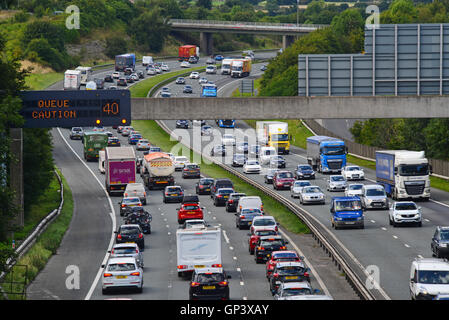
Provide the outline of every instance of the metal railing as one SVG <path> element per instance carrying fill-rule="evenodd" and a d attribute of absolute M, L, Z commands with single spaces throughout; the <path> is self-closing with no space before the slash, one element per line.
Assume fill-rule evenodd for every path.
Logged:
<path fill-rule="evenodd" d="M 314 30 L 327 27 L 330 25 L 308 24 L 300 24 L 298 25 L 294 23 L 282 23 L 260 22 L 236 21 L 203 20 L 181 19 L 172 19 L 168 22 L 171 24 L 200 25 L 204 26 L 208 25 L 221 26 L 219 25 L 232 26 L 241 26 L 254 27 L 281 28 L 293 30 L 309 29 Z"/>

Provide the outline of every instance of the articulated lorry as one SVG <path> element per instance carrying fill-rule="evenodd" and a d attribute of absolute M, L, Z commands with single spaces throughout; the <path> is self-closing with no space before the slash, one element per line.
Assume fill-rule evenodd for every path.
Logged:
<path fill-rule="evenodd" d="M 232 60 L 231 69 L 231 77 L 235 77 L 240 78 L 245 77 L 250 75 L 251 69 L 251 60 L 249 59 L 234 59 Z"/>
<path fill-rule="evenodd" d="M 79 90 L 81 85 L 81 71 L 79 70 L 66 70 L 64 74 L 64 90 Z"/>
<path fill-rule="evenodd" d="M 384 186 L 385 190 L 394 200 L 409 199 L 409 198 L 430 200 L 430 181 L 431 167 L 424 151 L 390 150 L 384 150 L 382 151 L 376 151 L 376 182 Z"/>
<path fill-rule="evenodd" d="M 131 69 L 135 70 L 136 60 L 135 54 L 133 53 L 127 53 L 129 54 L 124 54 L 115 56 L 115 71 L 123 71 L 127 68 L 131 68 Z"/>
<path fill-rule="evenodd" d="M 166 188 L 164 186 L 174 185 L 175 180 L 173 174 L 175 171 L 175 166 L 170 156 L 163 152 L 153 152 L 144 156 L 143 165 L 141 171 L 141 176 L 143 180 L 145 185 L 150 189 Z"/>
<path fill-rule="evenodd" d="M 347 149 L 344 141 L 336 138 L 325 136 L 311 136 L 306 139 L 307 145 L 307 161 L 314 169 L 322 173 L 340 173 L 343 166 L 346 166 L 346 159 Z"/>
<path fill-rule="evenodd" d="M 256 121 L 256 129 L 257 139 L 261 145 L 266 146 L 274 147 L 278 153 L 289 154 L 290 146 L 289 136 L 288 129 L 288 123 L 284 122 L 272 121 Z"/>
<path fill-rule="evenodd" d="M 106 189 L 109 195 L 118 194 L 123 194 L 128 183 L 136 183 L 136 159 L 135 152 L 133 147 L 105 147 L 105 181 Z"/>
<path fill-rule="evenodd" d="M 192 271 L 196 268 L 201 268 L 222 267 L 221 242 L 221 229 L 218 227 L 206 227 L 208 228 L 194 229 L 178 229 L 176 233 L 177 251 L 177 266 L 178 276 L 181 277 L 185 274 Z"/>

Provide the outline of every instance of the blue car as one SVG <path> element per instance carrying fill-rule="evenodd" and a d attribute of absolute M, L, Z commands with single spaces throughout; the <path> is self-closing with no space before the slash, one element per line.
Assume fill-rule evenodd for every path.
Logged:
<path fill-rule="evenodd" d="M 296 170 L 295 173 L 295 179 L 299 180 L 302 179 L 315 179 L 315 173 L 313 169 L 310 165 L 306 164 L 302 164 L 298 165 Z"/>
<path fill-rule="evenodd" d="M 215 55 L 215 60 L 217 61 L 221 61 L 225 58 L 221 55 L 217 55 L 216 57 Z"/>
<path fill-rule="evenodd" d="M 189 121 L 187 120 L 177 120 L 176 123 L 176 128 L 181 128 L 188 129 L 189 127 Z"/>
<path fill-rule="evenodd" d="M 132 145 L 138 144 L 137 143 L 140 139 L 144 139 L 143 138 L 141 134 L 131 134 L 128 138 L 128 143 Z"/>

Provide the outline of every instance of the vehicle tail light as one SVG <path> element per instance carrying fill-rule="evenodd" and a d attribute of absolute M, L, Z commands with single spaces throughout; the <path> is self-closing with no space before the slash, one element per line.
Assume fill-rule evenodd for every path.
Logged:
<path fill-rule="evenodd" d="M 122 236 L 120 234 L 118 234 L 117 239 L 120 239 L 118 240 L 122 239 Z"/>
<path fill-rule="evenodd" d="M 308 272 L 305 272 L 304 275 L 305 277 L 309 277 L 309 276 Z"/>
<path fill-rule="evenodd" d="M 170 195 L 168 194 L 170 193 L 165 193 L 166 196 Z"/>
<path fill-rule="evenodd" d="M 219 198 L 220 198 L 223 196 L 221 195 L 216 196 Z"/>
<path fill-rule="evenodd" d="M 114 249 L 112 249 L 111 253 L 113 256 L 114 252 Z"/>
<path fill-rule="evenodd" d="M 125 206 L 125 204 L 122 204 L 121 207 L 124 208 Z"/>
<path fill-rule="evenodd" d="M 142 237 L 143 239 L 143 234 L 141 232 L 138 237 L 141 239 Z"/>
<path fill-rule="evenodd" d="M 222 266 L 222 264 L 213 264 L 212 267 L 215 268 L 213 267 L 217 268 L 221 268 Z"/>
<path fill-rule="evenodd" d="M 136 253 L 139 253 L 138 249 L 136 247 Z"/>
<path fill-rule="evenodd" d="M 262 212 L 263 210 L 263 206 L 262 204 L 260 209 L 261 209 Z"/>
<path fill-rule="evenodd" d="M 263 247 L 258 247 L 258 250 L 265 250 L 265 248 Z"/>
<path fill-rule="evenodd" d="M 229 203 L 233 203 L 235 201 L 233 200 L 228 200 Z"/>
<path fill-rule="evenodd" d="M 128 193 L 126 193 L 125 192 L 124 197 L 128 197 Z"/>
<path fill-rule="evenodd" d="M 129 275 L 133 276 L 140 276 L 140 272 L 134 272 Z"/>
<path fill-rule="evenodd" d="M 178 265 L 177 268 L 181 270 L 183 269 L 187 269 L 187 265 Z"/>
<path fill-rule="evenodd" d="M 286 250 L 286 248 L 287 247 L 283 246 L 279 248 L 282 250 Z"/>
<path fill-rule="evenodd" d="M 146 197 L 146 192 L 144 192 L 144 197 Z"/>
<path fill-rule="evenodd" d="M 200 284 L 201 283 L 195 282 L 191 282 L 190 286 L 193 287 L 198 287 Z"/>
<path fill-rule="evenodd" d="M 138 206 L 142 206 L 141 202 L 140 204 L 139 202 Z"/>
<path fill-rule="evenodd" d="M 113 275 L 110 273 L 104 273 L 104 277 L 110 277 Z"/>
<path fill-rule="evenodd" d="M 183 192 L 180 192 L 180 195 L 183 195 Z"/>
<path fill-rule="evenodd" d="M 243 216 L 240 216 L 241 221 L 242 220 L 245 219 L 245 216 L 241 215 Z"/>
<path fill-rule="evenodd" d="M 222 281 L 218 283 L 218 285 L 223 287 L 228 285 L 228 282 L 226 281 Z"/>
<path fill-rule="evenodd" d="M 280 276 L 278 275 L 280 274 L 276 273 L 272 275 L 274 276 L 273 277 L 277 278 Z"/>

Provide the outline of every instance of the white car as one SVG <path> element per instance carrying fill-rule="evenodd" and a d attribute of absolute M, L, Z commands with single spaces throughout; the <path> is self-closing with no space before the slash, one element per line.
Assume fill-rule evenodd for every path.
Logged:
<path fill-rule="evenodd" d="M 161 64 L 161 70 L 164 71 L 170 71 L 170 69 L 168 65 L 166 64 Z"/>
<path fill-rule="evenodd" d="M 146 139 L 142 139 L 138 140 L 138 141 L 136 145 L 136 150 L 149 150 L 150 148 L 150 142 Z"/>
<path fill-rule="evenodd" d="M 207 78 L 203 77 L 202 76 L 199 80 L 199 82 L 200 84 L 205 83 L 209 82 L 208 81 Z"/>
<path fill-rule="evenodd" d="M 247 161 L 246 161 L 243 167 L 243 172 L 247 174 L 250 173 L 260 173 L 261 169 L 261 167 L 258 161 L 256 160 L 249 160 Z"/>
<path fill-rule="evenodd" d="M 189 163 L 189 161 L 187 157 L 183 156 L 175 156 L 174 161 L 175 171 L 180 171 L 184 168 L 185 164 Z"/>
<path fill-rule="evenodd" d="M 345 179 L 342 175 L 331 175 L 327 181 L 327 191 L 345 191 L 345 190 L 347 186 L 347 182 Z"/>
<path fill-rule="evenodd" d="M 346 166 L 342 168 L 341 173 L 346 180 L 363 180 L 365 179 L 364 175 L 364 171 L 359 166 L 351 165 L 350 166 Z"/>
<path fill-rule="evenodd" d="M 360 196 L 362 193 L 363 184 L 349 184 L 345 191 L 345 196 L 347 197 L 356 196 Z"/>
<path fill-rule="evenodd" d="M 144 260 L 143 255 L 138 246 L 136 243 L 130 243 L 132 242 L 128 243 L 115 244 L 110 252 L 111 253 L 110 258 L 114 258 L 133 257 L 135 258 L 139 266 L 143 268 L 144 266 Z"/>
<path fill-rule="evenodd" d="M 253 218 L 252 224 L 250 230 L 250 232 L 252 235 L 257 228 L 262 229 L 270 229 L 275 231 L 278 232 L 278 224 L 273 216 L 268 216 L 262 215 L 264 216 L 257 216 Z"/>
<path fill-rule="evenodd" d="M 114 79 L 118 79 L 120 77 L 120 73 L 118 72 L 113 72 L 112 75 L 113 80 Z"/>
<path fill-rule="evenodd" d="M 162 69 L 158 66 L 155 66 L 154 69 L 156 70 L 157 74 L 161 74 L 162 73 Z"/>
<path fill-rule="evenodd" d="M 325 204 L 325 196 L 323 192 L 321 190 L 319 186 L 305 186 L 300 190 L 299 199 L 300 204 L 314 203 Z"/>
<path fill-rule="evenodd" d="M 389 223 L 395 227 L 399 225 L 406 224 L 414 224 L 420 227 L 422 226 L 422 219 L 421 208 L 417 206 L 414 202 L 410 201 L 399 201 L 401 202 L 396 202 L 390 207 L 389 214 Z"/>
<path fill-rule="evenodd" d="M 190 67 L 190 63 L 187 61 L 183 61 L 182 63 L 181 61 L 180 68 L 188 68 Z"/>
<path fill-rule="evenodd" d="M 190 79 L 199 79 L 200 75 L 199 72 L 191 72 L 190 77 L 189 75 Z"/>
<path fill-rule="evenodd" d="M 302 188 L 306 186 L 311 186 L 311 185 L 310 181 L 306 180 L 298 180 L 293 183 L 291 187 L 291 197 L 294 198 L 299 198 Z"/>
<path fill-rule="evenodd" d="M 143 278 L 143 270 L 138 264 L 134 257 L 123 257 L 119 258 L 110 258 L 106 266 L 104 265 L 102 266 L 104 269 L 102 276 L 102 293 L 105 294 L 112 288 L 135 288 L 140 293 L 142 292 L 144 283 Z"/>
<path fill-rule="evenodd" d="M 207 223 L 202 219 L 189 219 L 191 220 L 186 220 L 182 226 L 179 228 L 188 229 L 202 229 L 207 227 Z"/>
<path fill-rule="evenodd" d="M 236 143 L 236 139 L 234 135 L 232 134 L 224 134 L 222 137 L 222 145 L 235 145 Z"/>
<path fill-rule="evenodd" d="M 217 68 L 215 66 L 211 65 L 210 65 L 206 67 L 206 73 L 209 74 L 216 74 L 217 72 Z"/>
<path fill-rule="evenodd" d="M 157 71 L 153 68 L 149 68 L 147 71 L 147 75 L 156 75 L 157 73 Z"/>

